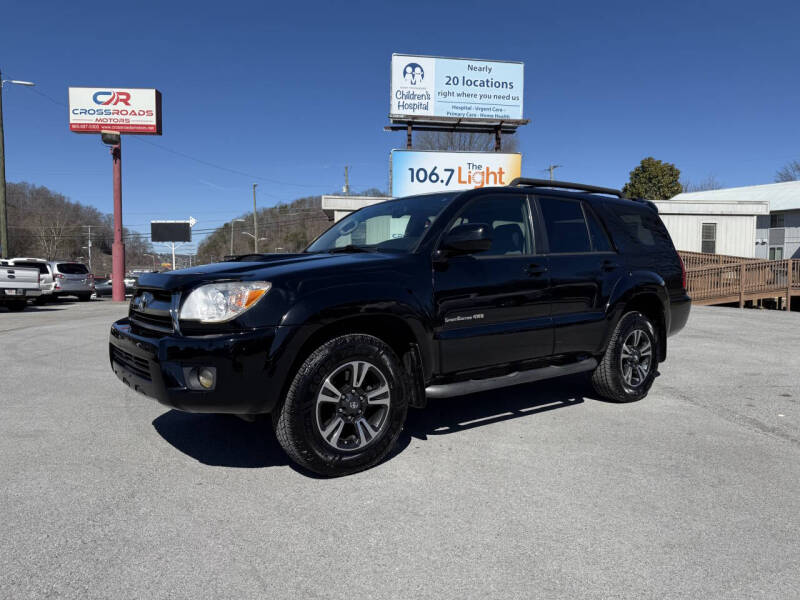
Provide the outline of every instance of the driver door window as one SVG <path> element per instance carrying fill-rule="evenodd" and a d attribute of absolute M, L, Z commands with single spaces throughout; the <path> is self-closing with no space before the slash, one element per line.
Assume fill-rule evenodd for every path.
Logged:
<path fill-rule="evenodd" d="M 528 205 L 524 196 L 501 195 L 483 197 L 476 200 L 467 206 L 465 210 L 454 221 L 450 228 L 460 225 L 472 223 L 483 223 L 491 226 L 492 236 L 492 244 L 489 250 L 475 255 L 476 257 L 487 256 L 508 256 L 532 254 L 532 250 L 534 246 L 528 213 Z"/>

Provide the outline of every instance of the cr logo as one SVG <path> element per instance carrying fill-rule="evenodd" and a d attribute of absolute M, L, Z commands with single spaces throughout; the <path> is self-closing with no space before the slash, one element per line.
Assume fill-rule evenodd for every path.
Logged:
<path fill-rule="evenodd" d="M 123 104 L 126 106 L 130 106 L 130 92 L 99 91 L 94 93 L 93 100 L 97 105 L 114 105 Z"/>

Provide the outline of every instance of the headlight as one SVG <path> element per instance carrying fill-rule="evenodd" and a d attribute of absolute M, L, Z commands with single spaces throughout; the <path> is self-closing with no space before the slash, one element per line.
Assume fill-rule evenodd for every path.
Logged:
<path fill-rule="evenodd" d="M 258 281 L 260 282 L 232 282 L 208 284 L 196 288 L 189 294 L 180 311 L 180 319 L 199 321 L 205 323 L 218 323 L 228 321 L 240 315 L 256 304 L 271 288 L 271 282 Z"/>

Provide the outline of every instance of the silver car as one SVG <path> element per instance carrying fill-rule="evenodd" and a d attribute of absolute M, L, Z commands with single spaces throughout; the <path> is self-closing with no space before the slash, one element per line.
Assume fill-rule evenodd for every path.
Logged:
<path fill-rule="evenodd" d="M 74 296 L 78 298 L 82 301 L 89 301 L 94 291 L 94 276 L 89 271 L 86 265 L 77 262 L 63 261 L 52 261 L 49 263 L 53 272 L 53 276 L 55 284 L 53 292 L 53 297 L 69 296 Z"/>
<path fill-rule="evenodd" d="M 55 285 L 52 268 L 47 260 L 38 258 L 27 258 L 17 257 L 7 261 L 9 265 L 22 268 L 35 268 L 39 270 L 40 274 L 40 283 L 41 295 L 36 298 L 36 302 L 41 304 L 51 300 Z"/>

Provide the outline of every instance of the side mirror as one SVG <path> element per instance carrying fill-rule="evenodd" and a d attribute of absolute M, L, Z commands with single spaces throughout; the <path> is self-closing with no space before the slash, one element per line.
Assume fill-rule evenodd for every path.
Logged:
<path fill-rule="evenodd" d="M 470 223 L 457 226 L 450 230 L 446 235 L 442 244 L 442 248 L 448 255 L 471 254 L 489 250 L 492 244 L 492 229 L 488 224 L 482 223 Z"/>

